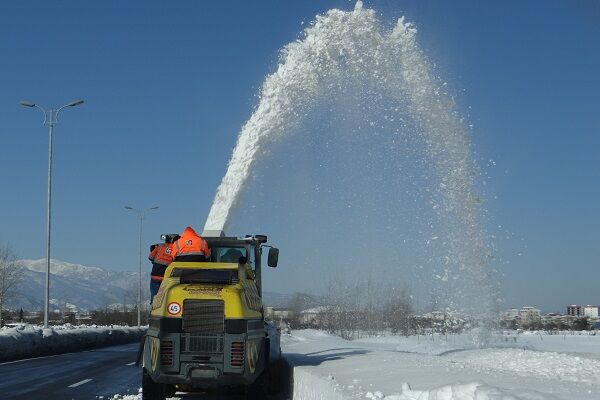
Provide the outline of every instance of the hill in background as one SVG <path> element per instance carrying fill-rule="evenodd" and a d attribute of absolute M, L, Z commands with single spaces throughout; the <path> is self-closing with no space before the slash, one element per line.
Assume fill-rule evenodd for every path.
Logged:
<path fill-rule="evenodd" d="M 111 271 L 96 267 L 92 267 L 51 259 L 50 300 L 52 309 L 63 309 L 68 308 L 82 310 L 122 307 L 126 305 L 129 307 L 137 302 L 138 280 L 138 273 L 134 271 Z M 44 303 L 46 262 L 44 258 L 39 260 L 19 260 L 18 264 L 22 270 L 24 278 L 22 284 L 18 287 L 16 296 L 7 301 L 6 307 L 11 309 L 38 310 L 42 308 Z M 265 304 L 274 307 L 285 307 L 289 299 L 289 295 L 271 292 L 264 292 Z M 143 301 L 147 301 L 149 294 L 149 264 L 147 269 L 142 271 L 142 295 Z"/>

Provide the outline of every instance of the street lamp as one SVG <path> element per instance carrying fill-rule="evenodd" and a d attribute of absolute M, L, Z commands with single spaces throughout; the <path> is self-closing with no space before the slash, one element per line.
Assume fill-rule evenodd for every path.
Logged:
<path fill-rule="evenodd" d="M 156 206 L 143 210 L 139 210 L 134 208 L 130 206 L 125 206 L 124 208 L 132 211 L 138 214 L 140 220 L 139 241 L 139 282 L 138 289 L 137 312 L 137 323 L 138 327 L 141 326 L 141 308 L 142 274 L 142 235 L 143 221 L 146 212 L 160 208 Z"/>
<path fill-rule="evenodd" d="M 23 101 L 19 102 L 22 106 L 31 108 L 35 107 L 41 110 L 44 114 L 45 119 L 43 124 L 49 127 L 48 165 L 48 179 L 47 200 L 47 217 L 46 236 L 47 240 L 46 247 L 46 270 L 45 293 L 44 320 L 44 328 L 48 328 L 49 312 L 49 287 L 50 265 L 51 231 L 51 192 L 52 170 L 52 155 L 53 133 L 54 125 L 58 123 L 58 117 L 61 110 L 67 107 L 73 107 L 84 103 L 84 100 L 76 100 L 62 106 L 57 109 L 49 109 L 47 110 L 40 106 L 29 101 Z"/>

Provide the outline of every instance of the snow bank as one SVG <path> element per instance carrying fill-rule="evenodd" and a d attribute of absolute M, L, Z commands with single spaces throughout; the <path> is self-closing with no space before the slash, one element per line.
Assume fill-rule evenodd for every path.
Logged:
<path fill-rule="evenodd" d="M 593 331 L 568 331 L 558 332 L 551 334 L 542 331 L 532 332 L 521 332 L 509 331 L 505 333 L 504 337 L 509 338 L 508 343 L 512 343 L 510 347 L 517 347 L 527 349 L 543 351 L 558 352 L 595 353 L 600 355 L 600 335 Z"/>
<path fill-rule="evenodd" d="M 146 331 L 146 327 L 110 326 L 73 326 L 66 324 L 45 329 L 39 326 L 25 325 L 13 328 L 3 328 L 0 332 L 0 362 L 83 350 L 100 347 L 134 342 L 140 340 Z"/>
<path fill-rule="evenodd" d="M 534 375 L 557 380 L 584 383 L 595 385 L 600 385 L 600 360 L 591 359 L 586 357 L 553 352 L 545 352 L 517 349 L 487 349 L 475 352 L 464 352 L 453 356 L 455 362 L 465 364 L 476 370 L 484 372 L 509 372 L 520 374 Z"/>
<path fill-rule="evenodd" d="M 293 373 L 293 394 L 292 399 L 313 400 L 344 400 L 344 397 L 340 390 L 339 386 L 331 375 L 323 377 L 312 374 L 304 369 L 294 368 Z"/>
<path fill-rule="evenodd" d="M 494 348 L 479 348 L 469 341 L 469 335 L 457 335 L 418 337 L 381 336 L 350 341 L 315 330 L 300 330 L 282 336 L 282 348 L 291 370 L 294 399 L 310 400 L 333 399 L 414 400 L 600 400 L 600 335 L 594 336 L 520 335 L 516 341 L 499 341 Z"/>
<path fill-rule="evenodd" d="M 479 382 L 471 382 L 473 383 L 447 385 L 428 390 L 412 390 L 407 383 L 402 383 L 401 392 L 386 395 L 381 391 L 368 391 L 363 398 L 374 400 L 519 400 L 519 398 L 508 395 L 499 389 Z M 343 392 L 343 386 L 335 382 L 334 377 L 330 375 L 326 377 L 314 375 L 301 368 L 295 368 L 293 375 L 293 399 L 312 400 L 342 400 L 356 397 Z"/>
<path fill-rule="evenodd" d="M 471 382 L 473 383 L 446 385 L 428 390 L 412 390 L 407 383 L 402 383 L 401 392 L 386 395 L 381 391 L 368 391 L 363 398 L 374 400 L 520 400 L 521 398 L 510 396 L 499 389 L 479 382 Z M 293 399 L 312 400 L 343 400 L 357 397 L 355 395 L 344 393 L 344 387 L 336 382 L 333 376 L 319 376 L 311 373 L 301 368 L 295 368 L 293 374 Z"/>
<path fill-rule="evenodd" d="M 283 386 L 290 389 L 279 398 L 292 398 L 296 400 L 574 400 L 600 400 L 600 335 L 565 335 L 519 334 L 515 341 L 499 341 L 494 348 L 476 348 L 468 335 L 445 335 L 401 337 L 391 335 L 348 341 L 319 330 L 301 330 L 282 335 L 281 342 L 284 357 Z M 140 395 L 116 395 L 111 400 L 142 400 Z M 187 398 L 179 393 L 175 399 Z"/>
<path fill-rule="evenodd" d="M 109 398 L 106 399 L 109 400 L 142 400 L 142 388 L 140 388 L 138 394 L 134 395 L 132 395 L 116 394 Z"/>
<path fill-rule="evenodd" d="M 468 400 L 519 400 L 516 398 L 506 394 L 497 388 L 474 382 L 474 383 L 450 385 L 443 386 L 432 390 L 412 390 L 406 382 L 402 386 L 402 392 L 386 396 L 382 392 L 378 391 L 373 393 L 368 392 L 365 397 L 374 400 Z"/>

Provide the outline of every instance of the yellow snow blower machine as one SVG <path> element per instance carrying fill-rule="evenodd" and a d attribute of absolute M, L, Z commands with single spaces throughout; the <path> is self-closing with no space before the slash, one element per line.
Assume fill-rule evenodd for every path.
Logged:
<path fill-rule="evenodd" d="M 211 249 L 211 259 L 206 262 L 172 262 L 167 269 L 159 290 L 153 300 L 148 332 L 143 342 L 138 359 L 142 361 L 143 370 L 142 389 L 144 400 L 163 400 L 174 395 L 176 391 L 192 392 L 224 387 L 241 388 L 252 398 L 266 398 L 264 394 L 277 386 L 276 377 L 281 356 L 280 343 L 280 333 L 276 327 L 265 322 L 262 299 L 261 266 L 263 248 L 269 247 L 267 262 L 269 267 L 277 267 L 279 249 L 266 245 L 267 237 L 263 235 L 255 235 L 242 238 L 224 236 L 222 232 L 204 232 L 202 236 L 208 243 Z"/>

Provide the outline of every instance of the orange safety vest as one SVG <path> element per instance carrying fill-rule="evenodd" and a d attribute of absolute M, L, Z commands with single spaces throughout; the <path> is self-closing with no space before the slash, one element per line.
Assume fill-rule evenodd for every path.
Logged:
<path fill-rule="evenodd" d="M 162 244 L 157 247 L 157 252 L 154 258 L 154 263 L 168 266 L 172 262 L 174 258 L 174 253 L 172 244 Z"/>
<path fill-rule="evenodd" d="M 206 241 L 198 235 L 196 233 L 191 227 L 186 227 L 181 236 L 174 244 L 175 258 L 182 258 L 192 260 L 197 257 L 198 260 L 209 259 L 211 255 L 211 251 Z"/>
<path fill-rule="evenodd" d="M 158 251 L 160 244 L 155 244 L 150 247 L 150 250 L 151 248 L 148 258 L 151 262 L 154 262 L 155 257 Z"/>
<path fill-rule="evenodd" d="M 151 274 L 151 280 L 156 281 L 162 281 L 167 267 L 173 261 L 174 257 L 172 244 L 161 244 L 156 247 L 156 251 L 153 258 L 153 266 Z"/>

